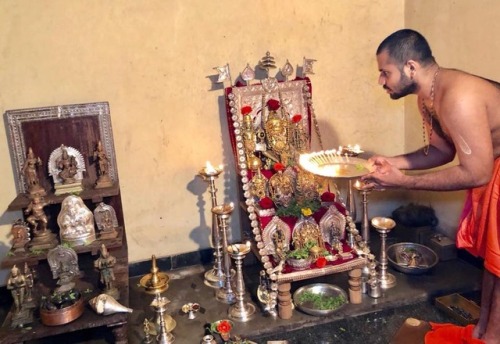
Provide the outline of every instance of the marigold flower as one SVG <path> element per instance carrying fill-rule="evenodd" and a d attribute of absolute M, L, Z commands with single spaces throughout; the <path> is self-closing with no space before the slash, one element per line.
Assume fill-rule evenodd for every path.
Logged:
<path fill-rule="evenodd" d="M 241 114 L 243 115 L 247 115 L 251 113 L 252 111 L 252 107 L 250 106 L 243 106 L 241 109 Z"/>
<path fill-rule="evenodd" d="M 311 216 L 313 213 L 311 209 L 309 208 L 302 208 L 301 211 L 304 216 Z"/>

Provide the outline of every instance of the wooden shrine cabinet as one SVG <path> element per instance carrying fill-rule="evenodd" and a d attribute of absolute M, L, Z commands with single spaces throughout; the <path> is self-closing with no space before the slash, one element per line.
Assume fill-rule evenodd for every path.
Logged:
<path fill-rule="evenodd" d="M 51 154 L 62 145 L 73 148 L 80 153 L 85 165 L 81 180 L 83 190 L 76 195 L 82 199 L 89 210 L 93 212 L 99 204 L 103 203 L 112 207 L 116 215 L 118 235 L 114 238 L 100 239 L 97 225 L 94 222 L 97 239 L 90 244 L 70 246 L 78 255 L 79 278 L 75 279 L 76 287 L 83 295 L 85 307 L 83 314 L 75 320 L 67 324 L 55 326 L 47 326 L 41 323 L 39 313 L 40 298 L 49 294 L 56 286 L 47 259 L 48 250 L 31 250 L 27 247 L 24 252 L 15 252 L 11 250 L 1 263 L 1 268 L 10 269 L 15 265 L 23 271 L 25 265 L 32 269 L 35 278 L 33 292 L 36 303 L 33 323 L 21 327 L 11 328 L 12 310 L 8 315 L 0 330 L 0 343 L 17 343 L 59 335 L 65 333 L 102 327 L 107 327 L 111 331 L 116 343 L 127 343 L 127 313 L 117 313 L 105 316 L 99 315 L 90 308 L 87 301 L 102 293 L 98 272 L 94 267 L 94 263 L 99 257 L 101 245 L 105 245 L 110 255 L 117 259 L 113 270 L 115 277 L 114 285 L 118 288 L 120 295 L 118 302 L 127 307 L 129 303 L 128 251 L 114 147 L 108 102 L 93 103 L 6 111 L 5 118 L 14 173 L 16 181 L 17 196 L 8 207 L 8 211 L 25 211 L 31 200 L 23 171 L 28 149 L 32 149 L 35 156 L 40 158 L 41 162 L 37 169 L 40 184 L 46 192 L 44 199 L 49 204 L 43 208 L 48 218 L 48 227 L 54 234 L 60 234 L 56 218 L 61 210 L 61 203 L 69 194 L 55 192 L 54 179 L 50 174 L 48 164 Z M 112 182 L 106 187 L 95 188 L 98 175 L 94 154 L 99 141 L 108 160 L 108 174 Z"/>
<path fill-rule="evenodd" d="M 321 140 L 312 102 L 312 84 L 306 74 L 312 74 L 312 60 L 305 58 L 301 76 L 291 79 L 294 67 L 287 61 L 275 76 L 269 75 L 271 69 L 276 68 L 273 57 L 268 53 L 256 65 L 268 75 L 256 81 L 256 74 L 249 65 L 241 72 L 242 82 L 238 80 L 235 85 L 224 85 L 226 111 L 229 134 L 239 179 L 241 209 L 247 218 L 249 227 L 241 235 L 254 239 L 254 249 L 270 282 L 270 308 L 277 304 L 278 314 L 283 320 L 292 317 L 291 283 L 339 272 L 349 272 L 350 285 L 358 287 L 362 269 L 367 263 L 367 248 L 342 202 L 336 199 L 334 193 L 329 191 L 328 182 L 302 168 L 299 162 L 301 154 L 311 152 L 311 137 L 316 134 L 321 147 Z M 316 263 L 317 257 L 313 255 L 313 260 L 301 261 L 302 266 L 294 265 L 297 260 L 293 261 L 291 254 L 312 242 L 321 253 L 321 249 L 328 251 L 329 260 Z M 219 79 L 231 81 L 228 65 L 219 68 Z"/>

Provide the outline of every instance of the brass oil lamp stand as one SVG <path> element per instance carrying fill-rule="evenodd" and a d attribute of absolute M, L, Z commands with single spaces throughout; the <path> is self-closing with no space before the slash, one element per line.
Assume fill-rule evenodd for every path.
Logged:
<path fill-rule="evenodd" d="M 212 208 L 212 213 L 217 216 L 217 222 L 220 226 L 220 230 L 222 233 L 222 239 L 224 266 L 224 271 L 226 272 L 224 275 L 224 283 L 222 287 L 217 290 L 216 295 L 216 299 L 220 301 L 228 304 L 232 304 L 236 301 L 236 297 L 232 284 L 233 284 L 232 277 L 231 259 L 229 255 L 228 248 L 227 234 L 228 228 L 227 220 L 228 220 L 231 214 L 234 209 L 234 205 L 231 203 L 228 204 L 218 205 Z"/>
<path fill-rule="evenodd" d="M 173 343 L 175 337 L 170 333 L 176 326 L 176 322 L 171 315 L 165 313 L 166 306 L 170 301 L 165 297 L 161 297 L 161 294 L 168 289 L 169 276 L 165 273 L 161 272 L 157 266 L 156 258 L 154 254 L 152 257 L 152 265 L 151 272 L 145 275 L 140 279 L 139 284 L 144 289 L 147 294 L 156 295 L 151 305 L 156 314 L 155 323 L 154 327 L 156 328 L 157 338 L 157 342 L 166 344 Z"/>
<path fill-rule="evenodd" d="M 353 221 L 354 222 L 356 222 L 357 213 L 356 206 L 356 201 L 354 196 L 352 179 L 348 179 L 348 187 L 346 199 L 346 206 Z"/>
<path fill-rule="evenodd" d="M 394 228 L 396 224 L 394 220 L 386 217 L 374 217 L 371 222 L 374 228 L 379 232 L 381 240 L 380 257 L 380 269 L 379 273 L 380 287 L 383 289 L 388 289 L 394 287 L 396 284 L 396 280 L 395 276 L 387 272 L 388 261 L 387 257 L 386 248 L 386 242 L 387 234 Z"/>
<path fill-rule="evenodd" d="M 362 214 L 361 231 L 361 235 L 363 239 L 368 245 L 370 241 L 370 225 L 368 211 L 368 196 L 372 190 L 368 189 L 363 189 L 364 185 L 363 181 L 357 180 L 353 186 L 358 190 L 362 197 Z"/>
<path fill-rule="evenodd" d="M 204 276 L 205 284 L 214 288 L 221 288 L 224 284 L 225 273 L 223 269 L 223 264 L 222 260 L 223 254 L 223 248 L 221 242 L 220 233 L 217 216 L 213 213 L 212 218 L 212 224 L 211 235 L 212 245 L 214 248 L 214 264 L 213 268 L 207 271 Z M 217 196 L 216 198 L 217 189 L 215 185 L 215 181 L 222 172 L 222 169 L 213 167 L 207 162 L 207 166 L 201 169 L 198 174 L 206 181 L 209 183 L 211 198 L 212 208 L 217 206 Z"/>
<path fill-rule="evenodd" d="M 356 200 L 354 196 L 353 186 L 353 182 L 352 178 L 348 178 L 348 188 L 346 198 L 346 206 L 353 221 L 356 222 L 357 214 Z M 345 156 L 346 158 L 353 157 L 357 157 L 362 151 L 359 146 L 352 146 L 348 145 L 346 146 L 340 146 L 338 152 L 339 156 Z M 363 235 L 363 239 L 367 239 L 364 237 Z"/>
<path fill-rule="evenodd" d="M 151 306 L 158 315 L 160 325 L 160 329 L 156 339 L 157 339 L 157 343 L 162 344 L 170 344 L 175 342 L 175 338 L 171 333 L 166 330 L 166 323 L 165 318 L 166 306 L 170 301 L 166 297 L 162 297 L 158 291 L 155 297 L 151 304 Z"/>
<path fill-rule="evenodd" d="M 231 257 L 235 261 L 236 271 L 236 302 L 230 306 L 228 313 L 229 317 L 235 320 L 243 322 L 249 321 L 256 310 L 256 306 L 249 302 L 245 302 L 244 298 L 245 292 L 245 287 L 242 268 L 243 260 L 250 250 L 250 241 L 245 244 L 233 244 L 228 246 L 228 251 Z"/>

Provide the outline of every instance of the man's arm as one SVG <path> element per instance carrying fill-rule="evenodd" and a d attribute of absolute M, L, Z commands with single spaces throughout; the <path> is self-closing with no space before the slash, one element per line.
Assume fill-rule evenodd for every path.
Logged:
<path fill-rule="evenodd" d="M 476 92 L 472 86 L 461 87 L 458 91 L 451 91 L 444 97 L 440 105 L 439 118 L 450 137 L 452 145 L 440 135 L 434 134 L 431 141 L 432 146 L 427 157 L 421 152 L 416 152 L 390 159 L 376 159 L 375 171 L 362 178 L 369 187 L 382 188 L 400 188 L 426 190 L 456 190 L 474 187 L 486 184 L 491 178 L 493 167 L 493 152 L 491 134 L 485 106 L 480 101 L 481 97 Z M 456 148 L 459 164 L 442 170 L 416 175 L 405 175 L 399 169 L 417 169 L 435 167 L 447 162 Z"/>

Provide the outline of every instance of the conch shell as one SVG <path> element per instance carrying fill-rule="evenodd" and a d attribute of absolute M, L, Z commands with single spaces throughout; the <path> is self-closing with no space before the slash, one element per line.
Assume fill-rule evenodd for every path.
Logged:
<path fill-rule="evenodd" d="M 132 309 L 122 305 L 111 296 L 106 294 L 101 294 L 89 300 L 89 304 L 94 311 L 98 314 L 103 315 L 108 315 L 116 313 L 125 312 L 132 313 Z"/>

